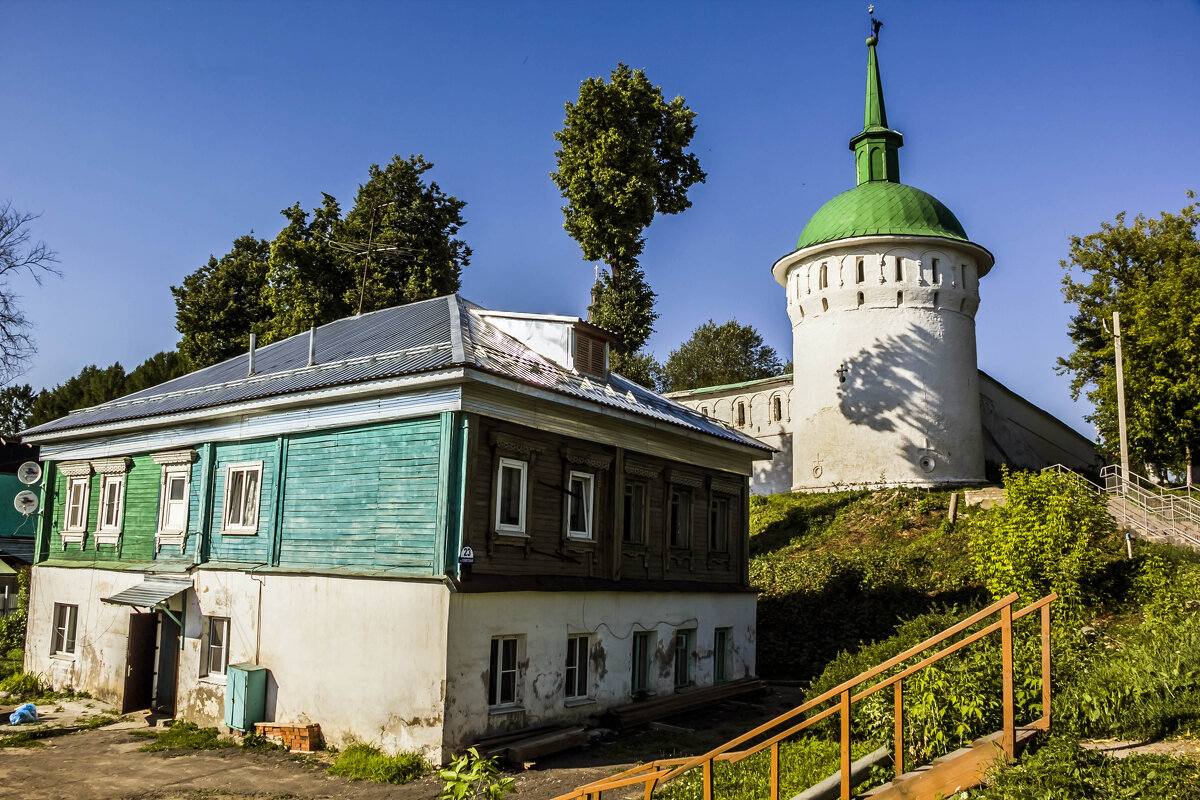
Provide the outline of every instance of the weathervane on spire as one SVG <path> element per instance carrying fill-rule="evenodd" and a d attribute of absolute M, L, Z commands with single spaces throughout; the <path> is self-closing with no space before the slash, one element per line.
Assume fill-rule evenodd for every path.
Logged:
<path fill-rule="evenodd" d="M 872 37 L 877 40 L 879 31 L 883 25 L 881 21 L 875 18 L 874 13 L 874 5 L 872 4 L 868 6 L 868 13 L 871 19 Z"/>

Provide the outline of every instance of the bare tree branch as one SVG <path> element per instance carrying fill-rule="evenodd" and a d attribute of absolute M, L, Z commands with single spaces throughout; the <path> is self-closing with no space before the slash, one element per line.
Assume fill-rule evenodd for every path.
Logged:
<path fill-rule="evenodd" d="M 57 254 L 42 241 L 30 242 L 31 234 L 29 224 L 39 216 L 13 209 L 11 201 L 5 201 L 0 207 L 0 382 L 7 383 L 25 371 L 36 349 L 29 331 L 31 324 L 19 305 L 20 296 L 11 287 L 12 278 L 25 273 L 40 285 L 47 274 L 58 276 L 62 274 L 54 265 L 59 261 Z"/>

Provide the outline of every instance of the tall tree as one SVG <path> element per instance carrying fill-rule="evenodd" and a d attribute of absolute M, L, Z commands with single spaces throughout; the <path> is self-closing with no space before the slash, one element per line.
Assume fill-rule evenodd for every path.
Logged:
<path fill-rule="evenodd" d="M 32 411 L 35 397 L 32 388 L 29 384 L 7 386 L 0 391 L 0 436 L 7 439 L 17 436 L 26 428 Z"/>
<path fill-rule="evenodd" d="M 35 345 L 29 333 L 30 323 L 19 304 L 20 296 L 13 290 L 11 281 L 23 272 L 40 285 L 46 274 L 61 275 L 54 266 L 58 261 L 57 254 L 41 241 L 32 242 L 29 225 L 37 216 L 15 210 L 9 201 L 0 204 L 0 381 L 8 382 L 24 371 L 35 350 Z"/>
<path fill-rule="evenodd" d="M 469 264 L 470 248 L 455 236 L 464 223 L 461 214 L 466 203 L 442 192 L 436 181 L 427 183 L 423 176 L 434 166 L 418 154 L 405 159 L 395 155 L 385 168 L 371 165 L 367 182 L 361 185 L 354 206 L 343 220 L 337 200 L 328 194 L 310 220 L 298 204 L 283 212 L 289 223 L 272 242 L 268 297 L 272 318 L 268 328 L 268 340 L 277 340 L 348 315 L 449 294 L 461 288 L 461 269 Z"/>
<path fill-rule="evenodd" d="M 753 326 L 740 325 L 735 319 L 718 326 L 712 319 L 695 329 L 689 340 L 671 352 L 662 368 L 661 381 L 664 391 L 675 391 L 747 381 L 770 377 L 781 373 L 781 362 L 775 350 L 765 344 L 761 336 Z"/>
<path fill-rule="evenodd" d="M 228 359 L 248 350 L 250 332 L 262 334 L 271 315 L 265 298 L 270 258 L 270 243 L 251 234 L 235 239 L 230 251 L 218 259 L 211 256 L 206 264 L 185 277 L 181 285 L 170 287 L 176 303 L 176 327 L 180 334 L 179 354 L 197 369 Z"/>
<path fill-rule="evenodd" d="M 669 103 L 664 100 L 661 88 L 653 86 L 641 70 L 632 70 L 622 62 L 611 74 L 609 82 L 594 77 L 582 82 L 577 103 L 567 103 L 563 129 L 554 134 L 561 148 L 556 152 L 557 170 L 550 174 L 566 200 L 564 229 L 578 242 L 586 260 L 605 262 L 609 274 L 597 283 L 590 311 L 592 321 L 617 333 L 614 365 L 619 371 L 622 360 L 638 352 L 652 331 L 654 295 L 638 265 L 644 245 L 643 232 L 658 214 L 676 214 L 690 207 L 688 188 L 706 179 L 695 154 L 686 151 L 695 132 L 694 113 L 678 95 Z"/>
<path fill-rule="evenodd" d="M 1064 298 L 1078 307 L 1068 330 L 1076 349 L 1057 363 L 1059 372 L 1071 374 L 1071 389 L 1076 399 L 1085 391 L 1096 410 L 1088 419 L 1098 425 L 1102 449 L 1113 459 L 1119 451 L 1114 346 L 1110 329 L 1113 311 L 1120 311 L 1131 464 L 1144 464 L 1157 473 L 1183 475 L 1200 453 L 1200 244 L 1197 240 L 1200 204 L 1190 203 L 1178 215 L 1165 212 L 1157 220 L 1140 215 L 1128 226 L 1124 212 L 1089 236 L 1070 238 L 1069 258 L 1060 263 L 1067 272 L 1063 279 Z"/>

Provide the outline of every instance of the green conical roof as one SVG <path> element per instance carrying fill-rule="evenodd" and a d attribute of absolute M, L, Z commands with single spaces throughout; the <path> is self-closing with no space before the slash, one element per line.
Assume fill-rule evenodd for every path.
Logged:
<path fill-rule="evenodd" d="M 803 229 L 797 244 L 798 249 L 850 237 L 874 235 L 922 235 L 969 241 L 964 229 L 952 212 L 933 196 L 916 188 L 899 183 L 898 149 L 903 145 L 903 135 L 888 128 L 881 80 L 876 53 L 877 37 L 868 38 L 868 68 L 863 131 L 850 139 L 850 148 L 854 153 L 858 186 L 831 199 L 820 208 Z"/>
<path fill-rule="evenodd" d="M 850 237 L 887 234 L 936 236 L 964 241 L 969 241 L 964 229 L 952 212 L 932 195 L 910 186 L 884 181 L 873 181 L 864 183 L 831 199 L 820 208 L 804 228 L 797 243 L 799 249 L 822 243 Z"/>

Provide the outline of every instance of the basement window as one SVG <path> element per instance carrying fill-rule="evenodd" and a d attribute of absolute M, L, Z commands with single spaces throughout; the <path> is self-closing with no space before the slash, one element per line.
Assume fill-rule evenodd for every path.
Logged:
<path fill-rule="evenodd" d="M 589 697 L 588 663 L 589 653 L 589 636 L 568 636 L 567 645 L 566 672 L 566 682 L 565 695 L 568 700 L 581 700 Z"/>
<path fill-rule="evenodd" d="M 514 636 L 492 637 L 491 644 L 488 703 L 492 710 L 501 710 L 516 707 L 519 702 L 518 685 L 519 671 L 518 666 L 520 637 Z"/>
<path fill-rule="evenodd" d="M 219 680 L 223 680 L 226 675 L 228 664 L 230 619 L 221 617 L 206 617 L 202 645 L 202 677 Z"/>
<path fill-rule="evenodd" d="M 696 632 L 692 629 L 676 631 L 674 639 L 674 686 L 676 690 L 690 686 L 694 684 L 693 665 L 693 645 Z"/>
<path fill-rule="evenodd" d="M 634 633 L 632 645 L 632 666 L 631 687 L 633 696 L 650 694 L 651 659 L 655 648 L 655 633 L 651 631 L 643 631 Z"/>
<path fill-rule="evenodd" d="M 54 608 L 54 624 L 51 656 L 74 656 L 76 649 L 77 605 L 55 603 Z"/>
<path fill-rule="evenodd" d="M 713 671 L 714 683 L 729 681 L 729 671 L 731 632 L 731 628 L 717 628 L 714 632 Z"/>

